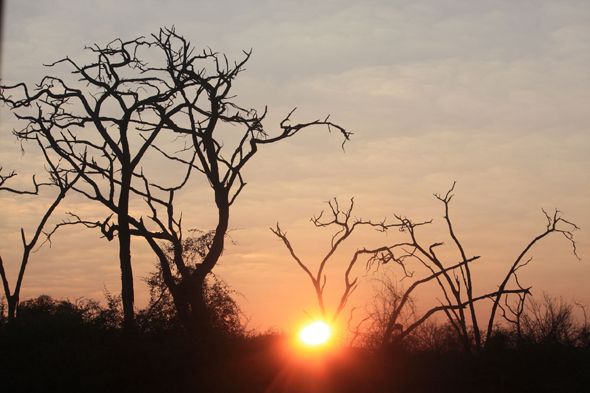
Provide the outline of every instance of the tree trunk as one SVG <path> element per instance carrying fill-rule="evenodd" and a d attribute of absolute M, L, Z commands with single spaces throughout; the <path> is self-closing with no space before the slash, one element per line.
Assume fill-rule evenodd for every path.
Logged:
<path fill-rule="evenodd" d="M 202 263 L 193 274 L 188 282 L 189 286 L 187 290 L 189 296 L 188 300 L 191 308 L 190 323 L 191 327 L 197 334 L 208 335 L 212 333 L 211 328 L 211 315 L 206 303 L 204 289 L 207 276 L 212 270 L 217 263 L 224 249 L 224 243 L 229 224 L 229 209 L 228 190 L 220 185 L 215 191 L 216 197 L 216 204 L 218 208 L 218 224 L 216 228 L 214 237 L 210 248 Z"/>
<path fill-rule="evenodd" d="M 129 209 L 129 188 L 122 187 L 119 200 L 118 228 L 119 252 L 122 286 L 121 295 L 122 293 L 122 303 L 124 316 L 123 325 L 124 330 L 131 331 L 134 329 L 134 292 L 133 277 L 131 261 L 131 235 L 128 215 Z M 122 184 L 126 185 L 131 183 L 131 174 L 122 169 Z"/>
<path fill-rule="evenodd" d="M 16 295 L 12 295 L 14 296 L 7 296 L 8 310 L 8 321 L 10 322 L 14 321 L 19 300 L 18 296 Z"/>

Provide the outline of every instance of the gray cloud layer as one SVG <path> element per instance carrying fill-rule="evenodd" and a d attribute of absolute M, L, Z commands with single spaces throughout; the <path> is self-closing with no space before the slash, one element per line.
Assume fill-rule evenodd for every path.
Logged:
<path fill-rule="evenodd" d="M 159 27 L 173 25 L 198 48 L 208 46 L 238 60 L 242 50 L 253 48 L 253 57 L 236 85 L 239 103 L 247 107 L 270 107 L 268 126 L 272 127 L 297 105 L 296 119 L 307 120 L 327 116 L 356 134 L 342 154 L 337 136 L 318 130 L 262 152 L 256 164 L 247 170 L 249 184 L 236 207 L 234 218 L 240 245 L 228 250 L 221 271 L 247 298 L 260 323 L 287 323 L 267 317 L 264 309 L 278 312 L 283 307 L 259 289 L 265 277 L 283 287 L 309 285 L 266 229 L 278 220 L 293 234 L 312 231 L 307 217 L 323 208 L 322 202 L 336 196 L 343 198 L 355 197 L 364 218 L 378 218 L 398 212 L 422 219 L 442 216 L 431 194 L 445 191 L 458 179 L 456 206 L 458 223 L 475 254 L 489 252 L 490 266 L 512 257 L 521 245 L 544 227 L 540 208 L 559 208 L 583 229 L 590 227 L 590 110 L 590 4 L 585 1 L 296 1 L 72 1 L 7 1 L 1 75 L 6 83 L 39 81 L 48 70 L 40 66 L 67 55 L 82 61 L 90 57 L 81 48 L 94 43 L 104 44 L 116 37 L 131 38 L 156 32 Z M 29 271 L 27 294 L 61 291 L 71 297 L 101 292 L 103 282 L 116 289 L 118 275 L 114 261 L 89 260 L 82 251 L 54 249 L 40 252 L 43 256 Z M 562 242 L 557 249 L 539 253 L 539 270 L 548 273 L 534 281 L 547 288 L 548 277 L 560 274 L 573 280 L 547 289 L 588 299 L 583 282 L 590 278 L 586 263 L 572 262 Z M 0 194 L 2 222 L 0 252 L 17 262 L 19 222 L 33 223 L 35 201 L 24 203 Z M 3 108 L 0 127 L 1 165 L 31 174 L 39 169 L 22 159 L 9 131 L 18 125 Z M 181 206 L 196 227 L 208 228 L 213 220 L 186 198 Z M 81 287 L 68 289 L 55 272 L 74 268 Z M 138 245 L 136 273 L 150 269 L 153 258 Z M 588 233 L 577 232 L 582 258 L 590 256 Z M 92 234 L 68 234 L 91 247 L 102 247 Z M 193 191 L 196 201 L 207 200 L 207 191 Z M 567 259 L 552 271 L 550 261 Z M 283 320 L 294 318 L 281 310 Z M 302 304 L 291 304 L 297 313 Z"/>

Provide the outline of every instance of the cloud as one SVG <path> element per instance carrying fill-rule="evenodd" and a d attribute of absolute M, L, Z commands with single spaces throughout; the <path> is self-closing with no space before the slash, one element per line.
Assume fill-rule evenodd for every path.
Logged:
<path fill-rule="evenodd" d="M 235 85 L 239 105 L 270 110 L 265 126 L 276 133 L 280 121 L 296 106 L 292 121 L 303 122 L 327 117 L 355 134 L 342 152 L 340 136 L 317 127 L 275 146 L 264 146 L 243 173 L 248 184 L 232 209 L 232 225 L 243 229 L 235 233 L 240 242 L 226 251 L 220 273 L 248 297 L 259 321 L 273 322 L 265 307 L 286 317 L 303 307 L 289 295 L 299 285 L 309 285 L 290 259 L 268 228 L 278 221 L 297 238 L 310 258 L 324 250 L 308 218 L 325 208 L 323 202 L 335 196 L 344 202 L 355 196 L 357 213 L 368 219 L 403 214 L 420 220 L 441 219 L 442 212 L 432 193 L 444 193 L 457 180 L 453 211 L 458 230 L 473 251 L 480 250 L 490 258 L 489 269 L 506 260 L 545 225 L 540 208 L 559 208 L 583 229 L 590 225 L 590 166 L 588 129 L 590 100 L 590 5 L 584 1 L 519 1 L 469 2 L 456 0 L 436 1 L 179 1 L 74 1 L 14 2 L 7 1 L 2 62 L 3 82 L 38 82 L 45 73 L 70 73 L 64 68 L 48 70 L 41 65 L 68 56 L 82 62 L 93 60 L 83 45 L 104 44 L 117 37 L 132 39 L 172 25 L 199 49 L 208 47 L 227 54 L 230 61 L 243 58 L 242 50 L 253 49 L 253 55 Z M 90 293 L 100 293 L 103 280 L 115 292 L 119 285 L 113 246 L 89 231 L 70 232 L 50 250 L 44 250 L 27 275 L 31 295 L 44 291 L 80 296 L 86 284 Z M 32 227 L 43 205 L 1 195 L 0 251 L 6 260 L 18 261 L 19 226 Z M 32 146 L 22 160 L 10 131 L 21 126 L 5 108 L 0 109 L 0 154 L 5 170 L 17 169 L 24 187 L 32 174 L 44 172 Z M 215 223 L 215 213 L 208 184 L 197 180 L 178 199 L 186 228 L 210 229 Z M 137 277 L 150 270 L 154 258 L 141 242 L 135 242 L 134 267 Z M 71 199 L 68 207 L 89 217 L 101 217 L 105 213 L 79 199 Z M 562 273 L 571 279 L 588 276 L 585 264 L 570 265 Z M 590 237 L 584 232 L 577 232 L 581 256 L 590 255 Z M 75 290 L 68 290 L 62 282 L 68 271 L 76 272 Z M 146 164 L 146 170 L 165 176 L 171 169 Z M 84 246 L 76 251 L 59 248 L 69 240 Z M 557 259 L 564 258 L 561 251 L 546 251 Z M 567 290 L 556 281 L 554 290 Z M 267 289 L 278 295 L 268 300 Z M 436 239 L 441 232 L 437 228 L 431 236 Z"/>

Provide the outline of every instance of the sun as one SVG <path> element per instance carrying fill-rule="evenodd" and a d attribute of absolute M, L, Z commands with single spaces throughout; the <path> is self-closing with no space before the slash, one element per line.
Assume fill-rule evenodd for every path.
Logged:
<path fill-rule="evenodd" d="M 311 324 L 302 329 L 299 336 L 301 340 L 304 344 L 312 346 L 319 345 L 325 343 L 329 339 L 330 335 L 330 329 L 328 325 L 323 322 L 319 321 Z"/>

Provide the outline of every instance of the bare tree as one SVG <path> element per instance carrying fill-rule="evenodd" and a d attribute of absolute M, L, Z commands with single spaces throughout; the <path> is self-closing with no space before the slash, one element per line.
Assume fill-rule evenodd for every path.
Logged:
<path fill-rule="evenodd" d="M 314 216 L 311 220 L 316 227 L 337 227 L 337 232 L 333 235 L 330 247 L 328 252 L 318 265 L 317 272 L 313 273 L 301 260 L 295 252 L 287 237 L 278 224 L 275 229 L 271 229 L 284 243 L 293 258 L 311 279 L 316 295 L 322 318 L 327 323 L 334 324 L 347 303 L 351 295 L 358 286 L 358 277 L 351 279 L 350 273 L 360 258 L 365 257 L 367 271 L 371 270 L 373 266 L 393 262 L 402 269 L 404 277 L 412 277 L 413 273 L 407 269 L 407 258 L 417 258 L 427 265 L 416 253 L 416 247 L 420 247 L 415 239 L 414 228 L 431 222 L 414 223 L 407 219 L 396 215 L 397 222 L 389 224 L 384 220 L 380 222 L 375 222 L 352 218 L 353 200 L 347 210 L 342 210 L 336 199 L 329 202 L 331 217 L 327 220 L 322 222 L 323 212 L 318 216 Z M 324 302 L 324 292 L 327 279 L 324 270 L 328 262 L 338 248 L 353 232 L 358 226 L 367 226 L 372 227 L 381 232 L 385 232 L 394 227 L 403 232 L 409 233 L 414 241 L 387 245 L 373 249 L 361 248 L 354 253 L 346 266 L 344 277 L 345 287 L 339 303 L 332 317 L 328 319 Z M 459 268 L 474 259 L 459 263 L 445 269 L 434 255 L 433 260 L 441 267 L 438 272 L 430 268 L 432 273 L 429 277 L 416 281 L 403 292 L 397 291 L 389 292 L 397 298 L 388 305 L 394 306 L 388 310 L 391 314 L 385 316 L 378 313 L 373 313 L 374 317 L 378 316 L 387 321 L 383 327 L 382 342 L 388 342 L 391 338 L 393 332 L 400 329 L 399 319 L 405 309 L 412 304 L 411 296 L 417 287 L 435 279 L 442 285 L 441 277 L 449 282 L 454 283 L 450 275 L 451 271 Z M 437 311 L 462 310 L 467 303 L 463 304 L 458 293 L 459 303 L 441 306 L 431 310 L 396 336 L 400 341 L 408 334 Z M 414 251 L 405 251 L 409 247 L 414 247 Z M 465 324 L 465 336 L 468 330 Z"/>
<path fill-rule="evenodd" d="M 377 328 L 372 320 L 371 329 L 381 331 L 381 347 L 404 339 L 436 313 L 443 312 L 456 333 L 465 351 L 481 350 L 493 332 L 497 310 L 509 295 L 524 298 L 531 288 L 521 286 L 516 272 L 531 261 L 524 259 L 528 252 L 538 241 L 551 234 L 562 234 L 573 245 L 573 253 L 577 256 L 572 232 L 578 227 L 561 217 L 558 210 L 552 217 L 545 213 L 548 223 L 545 231 L 530 242 L 510 266 L 506 275 L 496 291 L 476 295 L 473 287 L 470 265 L 479 260 L 479 256 L 467 256 L 461 243 L 454 232 L 449 212 L 449 207 L 455 185 L 444 196 L 434 195 L 445 207 L 445 220 L 452 243 L 457 249 L 460 259 L 449 263 L 440 258 L 437 252 L 438 247 L 443 246 L 443 242 L 427 244 L 420 240 L 419 229 L 433 221 L 414 222 L 406 217 L 395 215 L 395 222 L 388 224 L 385 220 L 376 223 L 351 218 L 353 202 L 348 210 L 341 210 L 336 200 L 330 202 L 331 218 L 321 222 L 322 215 L 311 218 L 316 227 L 334 226 L 338 229 L 332 240 L 330 249 L 319 265 L 317 272 L 313 273 L 296 254 L 285 233 L 278 225 L 272 231 L 284 242 L 292 257 L 311 279 L 323 319 L 328 322 L 324 302 L 324 291 L 327 278 L 324 271 L 326 265 L 337 249 L 359 225 L 370 226 L 384 233 L 394 227 L 406 238 L 402 241 L 372 249 L 363 248 L 356 251 L 346 266 L 344 277 L 345 287 L 341 300 L 330 322 L 334 323 L 358 284 L 358 278 L 350 279 L 350 272 L 362 255 L 367 258 L 366 266 L 367 272 L 379 266 L 393 263 L 394 268 L 400 271 L 401 280 L 408 280 L 404 289 L 399 282 L 384 286 L 387 293 L 378 295 L 381 309 L 370 311 L 370 318 L 364 318 L 361 323 L 377 318 L 382 327 Z M 418 316 L 413 311 L 413 297 L 420 288 L 433 283 L 437 284 L 441 294 L 440 304 Z M 485 338 L 481 338 L 475 304 L 484 299 L 493 300 Z M 412 260 L 425 268 L 426 274 L 418 278 L 410 268 Z M 350 330 L 356 338 L 360 333 L 360 324 Z M 409 313 L 415 317 L 408 318 Z"/>
<path fill-rule="evenodd" d="M 116 221 L 110 222 L 111 215 L 100 222 L 90 222 L 74 214 L 70 223 L 81 223 L 90 227 L 98 227 L 110 241 L 117 234 L 122 277 L 122 292 L 125 326 L 132 329 L 134 316 L 133 303 L 134 297 L 130 247 L 132 235 L 141 236 L 146 240 L 159 258 L 165 282 L 169 287 L 180 316 L 186 326 L 205 325 L 198 317 L 205 312 L 202 285 L 222 254 L 229 223 L 230 208 L 246 184 L 241 171 L 262 145 L 271 144 L 290 137 L 304 129 L 318 125 L 336 129 L 347 140 L 351 134 L 327 119 L 291 125 L 290 114 L 280 123 L 280 131 L 275 135 L 268 134 L 261 125 L 267 113 L 243 108 L 234 103 L 231 93 L 233 83 L 252 53 L 246 51 L 241 61 L 230 64 L 226 57 L 209 50 L 197 54 L 190 43 L 172 29 L 162 29 L 148 41 L 142 37 L 124 42 L 118 39 L 103 48 L 96 45 L 88 49 L 97 54 L 97 61 L 88 65 L 80 66 L 68 57 L 50 65 L 68 64 L 80 78 L 79 88 L 71 86 L 62 78 L 46 76 L 32 95 L 25 84 L 3 87 L 0 100 L 14 109 L 36 106 L 37 110 L 27 115 L 16 114 L 18 118 L 29 122 L 25 128 L 15 133 L 21 140 L 39 138 L 47 144 L 47 149 L 62 158 L 72 172 L 80 175 L 84 185 L 74 189 L 88 198 L 105 206 L 116 216 Z M 174 208 L 175 199 L 195 173 L 201 173 L 213 190 L 218 219 L 210 249 L 196 269 L 189 269 L 182 257 L 182 219 Z M 157 181 L 145 171 L 146 156 L 156 154 L 161 166 L 174 165 L 174 176 Z M 175 249 L 173 263 L 182 278 L 180 282 L 174 279 L 165 250 L 170 244 Z M 143 50 L 156 53 L 160 60 L 150 64 L 139 59 L 138 53 Z M 15 99 L 7 94 L 19 90 L 23 98 Z M 146 222 L 141 213 L 137 213 L 139 204 L 148 214 Z"/>
<path fill-rule="evenodd" d="M 34 191 L 19 190 L 3 186 L 7 181 L 17 175 L 14 171 L 5 176 L 0 173 L 0 191 L 6 191 L 19 194 L 39 195 L 40 186 L 53 186 L 59 189 L 59 192 L 52 203 L 47 209 L 38 224 L 31 239 L 27 241 L 24 229 L 21 227 L 21 239 L 23 247 L 22 257 L 19 271 L 13 292 L 11 292 L 8 278 L 5 271 L 2 258 L 0 255 L 0 274 L 8 306 L 8 320 L 11 321 L 15 318 L 19 304 L 20 294 L 26 268 L 31 254 L 35 248 L 43 232 L 45 226 L 50 217 L 69 191 L 79 179 L 78 175 L 72 180 L 68 177 L 68 173 L 64 172 L 47 157 L 47 162 L 50 167 L 48 171 L 50 176 L 50 182 L 38 184 L 33 176 Z M 52 235 L 56 229 L 46 234 L 46 241 L 50 241 Z"/>
<path fill-rule="evenodd" d="M 178 188 L 168 188 L 169 196 L 168 201 L 156 200 L 148 190 L 146 200 L 152 212 L 150 219 L 157 224 L 157 231 L 149 233 L 146 227 L 139 223 L 138 233 L 145 237 L 160 260 L 164 280 L 172 295 L 181 319 L 188 328 L 206 329 L 211 326 L 206 317 L 208 313 L 203 289 L 206 278 L 218 261 L 224 249 L 226 235 L 229 227 L 229 216 L 230 208 L 246 184 L 241 174 L 244 167 L 257 152 L 260 146 L 277 142 L 293 136 L 301 130 L 319 125 L 335 129 L 343 135 L 345 142 L 351 134 L 327 119 L 305 123 L 291 124 L 290 118 L 293 111 L 281 122 L 279 132 L 274 136 L 267 133 L 262 125 L 267 109 L 261 115 L 255 110 L 242 108 L 231 101 L 230 91 L 234 80 L 251 55 L 247 52 L 244 59 L 230 67 L 226 58 L 210 51 L 198 56 L 193 56 L 190 44 L 172 30 L 162 30 L 154 42 L 166 55 L 168 61 L 165 69 L 149 69 L 156 71 L 167 72 L 174 85 L 190 82 L 191 89 L 184 89 L 178 99 L 178 104 L 182 106 L 184 118 L 170 117 L 164 125 L 176 135 L 189 138 L 191 144 L 186 148 L 193 153 L 190 161 L 161 152 L 168 158 L 186 165 L 189 170 L 193 170 L 205 176 L 214 193 L 218 219 L 210 244 L 200 263 L 192 270 L 182 256 L 182 237 L 180 220 L 174 218 L 173 197 Z M 242 131 L 237 132 L 236 144 L 231 148 L 223 143 L 219 136 L 219 124 L 229 124 Z M 204 69 L 196 70 L 194 64 L 198 60 L 211 60 L 216 70 L 210 77 Z M 175 279 L 165 249 L 157 239 L 163 240 L 175 251 L 171 263 L 180 276 L 180 280 Z M 166 214 L 160 218 L 157 213 L 156 203 L 163 206 Z"/>
<path fill-rule="evenodd" d="M 398 304 L 391 312 L 383 338 L 382 346 L 392 341 L 392 332 L 406 303 L 418 287 L 429 282 L 436 282 L 441 291 L 443 300 L 440 300 L 440 305 L 430 309 L 413 323 L 404 327 L 403 331 L 395 336 L 395 341 L 400 341 L 431 316 L 440 311 L 445 313 L 451 325 L 455 330 L 466 352 L 470 352 L 474 349 L 479 350 L 489 341 L 494 329 L 497 309 L 502 306 L 502 301 L 507 302 L 507 297 L 516 295 L 523 300 L 530 291 L 530 287 L 523 287 L 518 280 L 517 271 L 528 264 L 532 259 L 525 260 L 524 257 L 537 242 L 551 234 L 561 234 L 572 244 L 574 253 L 577 257 L 572 231 L 578 229 L 576 225 L 562 218 L 557 210 L 552 217 L 543 211 L 548 221 L 545 231 L 533 239 L 524 249 L 510 266 L 503 280 L 495 291 L 475 296 L 471 276 L 470 264 L 479 259 L 479 256 L 467 257 L 464 249 L 453 230 L 449 213 L 449 206 L 455 183 L 444 197 L 435 194 L 436 198 L 445 205 L 445 218 L 450 236 L 461 257 L 459 261 L 451 264 L 445 263 L 437 256 L 436 249 L 445 243 L 439 242 L 427 245 L 418 239 L 417 227 L 431 222 L 415 223 L 405 217 L 395 216 L 401 226 L 400 231 L 409 235 L 409 240 L 388 247 L 388 254 L 375 258 L 382 265 L 392 260 L 405 267 L 408 259 L 416 260 L 430 272 L 426 277 L 414 280 L 405 291 Z M 481 336 L 475 306 L 477 302 L 485 299 L 492 299 L 492 305 L 485 334 L 485 342 Z"/>
<path fill-rule="evenodd" d="M 372 258 L 387 252 L 386 248 L 370 249 L 363 248 L 355 252 L 348 263 L 344 275 L 344 281 L 345 287 L 338 305 L 330 319 L 327 314 L 324 299 L 324 292 L 327 278 L 324 272 L 327 264 L 339 247 L 351 236 L 355 229 L 361 226 L 372 227 L 382 232 L 393 226 L 399 226 L 399 224 L 390 225 L 383 222 L 374 222 L 353 218 L 352 213 L 354 205 L 353 198 L 348 209 L 342 210 L 339 205 L 337 199 L 327 202 L 330 208 L 329 219 L 323 220 L 324 211 L 317 216 L 312 217 L 311 220 L 316 227 L 336 227 L 337 231 L 332 237 L 330 247 L 319 263 L 316 272 L 312 272 L 303 261 L 299 258 L 287 237 L 287 233 L 283 231 L 277 222 L 276 228 L 271 228 L 272 232 L 281 239 L 289 251 L 292 257 L 310 278 L 315 291 L 323 322 L 333 325 L 337 320 L 352 294 L 358 286 L 358 277 L 351 279 L 350 274 L 357 261 L 363 256 L 368 256 Z"/>
<path fill-rule="evenodd" d="M 403 282 L 396 279 L 396 273 L 385 267 L 380 269 L 378 278 L 369 280 L 373 283 L 373 293 L 371 297 L 367 302 L 365 306 L 365 314 L 362 320 L 353 326 L 353 318 L 352 311 L 349 319 L 348 330 L 353 334 L 349 342 L 352 347 L 357 339 L 362 347 L 371 348 L 379 348 L 385 334 L 393 335 L 402 333 L 404 328 L 415 322 L 417 310 L 414 302 L 414 298 L 410 296 L 405 301 L 403 308 L 399 308 L 400 303 L 404 298 L 406 291 Z M 389 326 L 390 317 L 398 308 L 401 312 L 393 325 Z M 392 332 L 386 332 L 389 328 Z"/>
<path fill-rule="evenodd" d="M 543 291 L 541 299 L 537 300 L 533 297 L 521 298 L 517 301 L 516 306 L 509 307 L 505 305 L 512 315 L 510 316 L 506 315 L 506 319 L 511 322 L 516 332 L 518 343 L 554 345 L 574 345 L 580 334 L 587 325 L 586 320 L 581 324 L 576 321 L 573 313 L 574 303 L 569 303 L 560 298 L 554 297 Z"/>
<path fill-rule="evenodd" d="M 44 154 L 54 153 L 70 166 L 71 171 L 80 175 L 86 186 L 74 188 L 90 199 L 100 202 L 116 214 L 122 283 L 122 295 L 126 327 L 132 327 L 134 314 L 133 309 L 134 296 L 130 246 L 129 207 L 133 176 L 147 150 L 163 128 L 163 121 L 155 128 L 146 127 L 141 118 L 150 112 L 165 118 L 176 108 L 170 108 L 171 97 L 178 92 L 178 88 L 169 88 L 151 76 L 128 77 L 123 74 L 128 70 L 140 70 L 143 64 L 136 56 L 138 49 L 150 44 L 140 39 L 124 42 L 117 40 L 102 48 L 97 46 L 86 48 L 98 55 L 96 62 L 81 66 L 68 57 L 49 65 L 68 64 L 80 78 L 77 84 L 70 85 L 63 78 L 45 76 L 32 94 L 24 83 L 2 87 L 0 100 L 12 109 L 35 108 L 26 114 L 15 113 L 17 118 L 28 123 L 23 129 L 14 133 L 20 140 L 37 139 L 43 140 Z M 132 133 L 145 134 L 139 146 L 132 146 Z M 24 97 L 16 99 L 6 94 L 18 92 Z"/>

